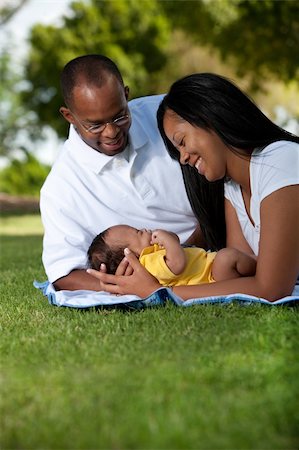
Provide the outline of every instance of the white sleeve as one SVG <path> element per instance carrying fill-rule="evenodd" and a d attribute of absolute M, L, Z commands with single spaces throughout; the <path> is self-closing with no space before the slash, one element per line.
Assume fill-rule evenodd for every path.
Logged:
<path fill-rule="evenodd" d="M 251 182 L 258 190 L 259 201 L 261 201 L 266 197 L 277 190 L 287 186 L 295 185 L 299 183 L 299 145 L 295 143 L 287 141 L 278 141 L 270 145 L 263 151 L 252 156 L 251 161 Z M 225 182 L 225 197 L 236 207 L 243 203 L 239 185 L 232 180 Z"/>
<path fill-rule="evenodd" d="M 292 142 L 280 141 L 271 145 L 271 147 L 265 154 L 261 153 L 262 158 L 262 162 L 259 166 L 258 183 L 259 197 L 261 201 L 270 194 L 284 187 L 299 184 L 299 145 Z M 252 161 L 252 165 L 256 164 L 253 156 Z M 257 155 L 257 162 L 259 158 Z"/>
<path fill-rule="evenodd" d="M 51 195 L 42 189 L 41 192 L 40 204 L 41 216 L 45 232 L 44 236 L 43 251 L 42 258 L 47 277 L 51 283 L 62 277 L 68 275 L 73 269 L 82 269 L 86 268 L 87 262 L 87 257 L 86 250 L 89 246 L 93 237 L 87 230 L 83 228 L 79 221 L 76 221 L 76 216 L 74 212 L 77 206 L 70 200 L 67 210 L 65 201 L 60 201 L 59 197 Z M 79 209 L 76 214 L 80 217 Z M 60 197 L 63 198 L 63 192 Z"/>

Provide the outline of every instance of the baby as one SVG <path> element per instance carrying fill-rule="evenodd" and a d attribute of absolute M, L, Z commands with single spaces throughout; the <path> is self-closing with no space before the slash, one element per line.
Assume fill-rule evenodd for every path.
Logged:
<path fill-rule="evenodd" d="M 124 257 L 124 249 L 128 248 L 138 257 L 141 264 L 164 286 L 194 285 L 253 275 L 256 268 L 256 261 L 254 257 L 232 248 L 224 248 L 217 252 L 208 252 L 201 248 L 193 247 L 183 247 L 180 243 L 178 236 L 174 233 L 159 229 L 153 231 L 144 229 L 139 230 L 127 225 L 116 225 L 105 230 L 94 239 L 88 250 L 88 260 L 91 268 L 99 270 L 101 264 L 105 263 L 108 273 L 114 274 L 119 264 Z"/>

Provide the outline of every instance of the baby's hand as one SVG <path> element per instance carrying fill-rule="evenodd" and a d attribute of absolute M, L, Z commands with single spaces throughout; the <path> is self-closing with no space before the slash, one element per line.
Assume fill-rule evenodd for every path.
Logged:
<path fill-rule="evenodd" d="M 166 230 L 157 229 L 152 232 L 152 238 L 151 243 L 153 244 L 157 244 L 161 247 L 165 247 L 171 243 L 172 242 L 178 242 L 179 240 L 178 236 L 175 233 L 166 231 Z"/>

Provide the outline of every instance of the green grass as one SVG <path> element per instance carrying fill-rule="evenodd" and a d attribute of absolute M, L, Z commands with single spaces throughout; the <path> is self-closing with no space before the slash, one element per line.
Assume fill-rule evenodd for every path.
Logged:
<path fill-rule="evenodd" d="M 14 215 L 3 214 L 0 218 L 0 236 L 7 235 L 17 236 L 32 235 L 40 235 L 43 233 L 43 229 L 41 221 L 39 214 Z"/>
<path fill-rule="evenodd" d="M 294 308 L 282 308 L 259 306 L 199 306 L 185 309 L 172 306 L 132 313 L 116 311 L 81 311 L 52 307 L 32 285 L 33 278 L 44 280 L 45 276 L 40 262 L 42 241 L 40 235 L 26 236 L 2 236 L 1 241 L 1 388 L 1 420 L 0 449 L 253 449 L 297 449 L 299 444 L 298 433 L 299 416 L 298 399 L 299 388 L 298 339 L 298 311 Z"/>

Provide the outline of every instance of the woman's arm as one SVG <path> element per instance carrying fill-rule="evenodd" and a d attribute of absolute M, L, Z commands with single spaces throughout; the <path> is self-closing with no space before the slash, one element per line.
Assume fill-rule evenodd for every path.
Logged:
<path fill-rule="evenodd" d="M 257 275 L 267 294 L 270 299 L 276 297 L 275 299 L 291 294 L 295 284 L 299 271 L 299 184 L 278 189 L 262 201 L 260 216 L 261 230 L 257 269 Z"/>
<path fill-rule="evenodd" d="M 273 301 L 291 294 L 295 284 L 299 269 L 299 186 L 289 186 L 274 192 L 263 200 L 261 206 L 261 224 L 260 245 L 256 272 L 254 276 L 194 286 L 178 286 L 173 289 L 178 296 L 185 300 L 191 298 L 238 293 L 243 293 L 260 297 Z M 161 285 L 140 264 L 137 259 L 132 253 L 127 253 L 126 257 L 122 264 L 126 267 L 129 263 L 132 267 L 134 272 L 131 276 L 110 275 L 94 271 L 90 272 L 100 280 L 103 289 L 113 293 L 126 294 L 135 294 L 141 297 L 146 297 Z M 235 245 L 232 236 L 230 245 L 234 246 L 238 245 L 239 237 Z"/>
<path fill-rule="evenodd" d="M 260 217 L 261 226 L 259 252 L 257 259 L 256 275 L 250 277 L 246 277 L 215 283 L 209 285 L 174 287 L 175 293 L 184 299 L 212 295 L 223 295 L 235 293 L 244 293 L 274 301 L 280 298 L 291 294 L 293 290 L 299 271 L 299 185 L 282 188 L 274 192 L 263 200 L 261 204 Z M 228 227 L 234 224 L 228 233 L 228 241 L 230 246 L 246 251 L 246 247 L 239 234 L 237 224 L 232 220 L 233 215 L 228 218 Z"/>
<path fill-rule="evenodd" d="M 226 232 L 226 247 L 234 248 L 248 254 L 253 255 L 253 251 L 249 245 L 243 234 L 238 217 L 237 216 L 236 212 L 231 203 L 228 199 L 225 199 L 225 210 Z"/>

